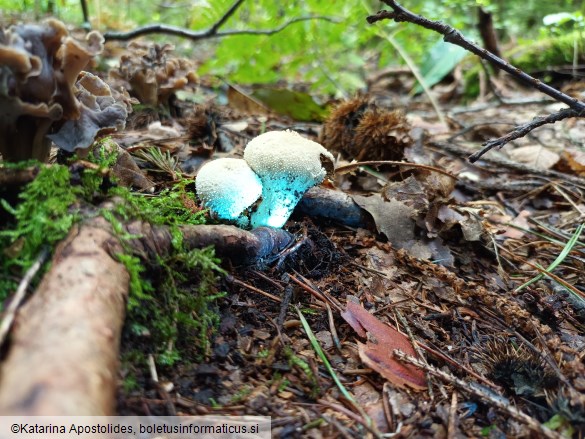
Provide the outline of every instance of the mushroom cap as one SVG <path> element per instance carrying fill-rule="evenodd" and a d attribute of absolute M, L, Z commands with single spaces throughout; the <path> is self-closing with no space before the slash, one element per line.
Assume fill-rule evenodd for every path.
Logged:
<path fill-rule="evenodd" d="M 262 200 L 257 209 L 251 214 L 251 222 L 253 227 L 265 226 L 276 227 L 282 227 L 292 213 L 297 203 L 308 189 L 322 182 L 325 177 L 333 170 L 333 156 L 321 145 L 305 138 L 292 130 L 267 132 L 255 138 L 249 142 L 244 151 L 244 158 L 261 179 L 263 185 Z"/>
<path fill-rule="evenodd" d="M 286 178 L 292 177 L 296 180 L 306 181 L 309 185 L 305 190 L 322 182 L 325 177 L 332 172 L 334 159 L 331 153 L 318 143 L 305 138 L 295 131 L 287 130 L 285 131 L 270 131 L 260 135 L 250 141 L 244 151 L 244 158 L 252 169 L 259 175 L 261 179 Z"/>
<path fill-rule="evenodd" d="M 202 201 L 205 207 L 209 208 L 219 219 L 230 220 L 237 219 L 245 209 L 252 205 L 260 196 L 262 192 L 262 184 L 260 179 L 243 159 L 222 158 L 207 163 L 199 170 L 196 179 L 196 191 L 198 196 Z"/>

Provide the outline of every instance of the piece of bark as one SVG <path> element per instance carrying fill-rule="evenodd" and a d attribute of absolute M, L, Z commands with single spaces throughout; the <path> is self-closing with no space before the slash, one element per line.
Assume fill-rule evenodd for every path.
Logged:
<path fill-rule="evenodd" d="M 246 231 L 230 225 L 187 225 L 180 227 L 183 237 L 183 241 L 186 249 L 204 248 L 210 246 L 214 246 L 216 255 L 222 259 L 229 259 L 234 265 L 245 264 L 252 264 L 264 259 L 271 259 L 293 242 L 294 238 L 290 233 L 284 230 L 266 227 L 260 227 L 251 231 Z M 139 236 L 129 243 L 134 251 L 146 259 L 154 259 L 155 255 L 167 253 L 171 247 L 172 235 L 167 227 L 157 227 L 141 221 L 135 221 L 125 226 L 128 233 Z"/>
<path fill-rule="evenodd" d="M 295 209 L 295 212 L 299 212 L 311 217 L 319 217 L 331 220 L 343 225 L 351 227 L 361 227 L 365 228 L 373 224 L 372 217 L 363 209 L 347 194 L 339 190 L 334 190 L 321 187 L 313 187 L 305 194 Z"/>
<path fill-rule="evenodd" d="M 123 251 L 118 240 L 111 232 L 110 225 L 102 218 L 96 218 L 72 230 L 66 240 L 57 247 L 52 264 L 35 293 L 17 314 L 11 335 L 7 356 L 1 366 L 0 387 L 0 415 L 114 415 L 118 362 L 118 349 L 128 291 L 129 277 L 124 266 L 111 255 Z"/>

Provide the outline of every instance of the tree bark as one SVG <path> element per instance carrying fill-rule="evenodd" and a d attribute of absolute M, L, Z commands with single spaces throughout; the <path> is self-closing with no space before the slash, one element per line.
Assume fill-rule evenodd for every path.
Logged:
<path fill-rule="evenodd" d="M 128 291 L 129 277 L 124 265 L 118 262 L 113 255 L 122 251 L 119 241 L 111 233 L 110 225 L 102 218 L 97 218 L 72 230 L 66 240 L 57 247 L 50 270 L 46 274 L 36 292 L 17 314 L 6 359 L 1 365 L 0 390 L 0 414 L 8 415 L 114 415 L 118 364 L 118 349 Z"/>

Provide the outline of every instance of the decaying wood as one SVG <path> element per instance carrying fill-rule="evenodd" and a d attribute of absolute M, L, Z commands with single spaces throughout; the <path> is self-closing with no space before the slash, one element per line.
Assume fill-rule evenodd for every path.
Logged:
<path fill-rule="evenodd" d="M 29 183 L 35 179 L 39 171 L 39 167 L 35 166 L 21 169 L 13 168 L 0 168 L 0 191 L 10 189 L 10 188 L 22 186 Z"/>
<path fill-rule="evenodd" d="M 262 227 L 250 231 L 246 231 L 230 225 L 188 225 L 180 227 L 186 249 L 204 248 L 211 246 L 215 246 L 215 254 L 222 259 L 229 259 L 234 265 L 245 264 L 252 264 L 261 260 L 274 258 L 294 240 L 293 236 L 285 230 Z M 161 226 L 157 227 L 141 221 L 136 221 L 125 226 L 129 234 L 140 236 L 130 242 L 133 251 L 147 259 L 152 259 L 156 255 L 165 254 L 171 248 L 172 236 L 168 228 Z"/>
<path fill-rule="evenodd" d="M 57 247 L 52 267 L 44 277 L 36 292 L 17 314 L 11 335 L 11 341 L 5 361 L 1 364 L 0 389 L 0 413 L 26 415 L 109 415 L 114 413 L 115 403 L 114 396 L 117 383 L 118 351 L 129 281 L 125 267 L 111 255 L 122 250 L 117 239 L 110 232 L 109 224 L 103 219 L 97 218 L 72 230 L 67 239 Z"/>
<path fill-rule="evenodd" d="M 350 196 L 344 192 L 320 187 L 314 187 L 307 192 L 296 207 L 295 211 L 311 217 L 319 217 L 331 220 L 343 225 L 351 227 L 365 227 L 373 221 L 371 217 L 365 210 L 358 206 Z"/>
<path fill-rule="evenodd" d="M 124 319 L 126 298 L 128 294 L 129 276 L 123 264 L 117 261 L 115 254 L 125 252 L 110 225 L 104 218 L 98 217 L 75 227 L 64 241 L 57 247 L 52 267 L 44 277 L 35 294 L 16 315 L 7 356 L 0 369 L 0 413 L 4 415 L 114 415 L 117 379 L 119 342 Z M 182 227 L 186 248 L 201 248 L 214 245 L 218 256 L 229 259 L 236 263 L 249 263 L 274 257 L 294 240 L 292 234 L 280 229 L 259 228 L 250 232 L 231 226 L 200 225 Z M 152 227 L 147 223 L 135 221 L 126 227 L 126 231 L 140 237 L 128 242 L 132 251 L 147 258 L 168 252 L 172 245 L 172 235 L 166 227 Z"/>

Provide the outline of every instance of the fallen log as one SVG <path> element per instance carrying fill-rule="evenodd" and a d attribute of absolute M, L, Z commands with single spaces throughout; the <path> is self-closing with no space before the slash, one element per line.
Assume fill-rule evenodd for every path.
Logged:
<path fill-rule="evenodd" d="M 67 238 L 57 246 L 50 270 L 44 276 L 36 292 L 16 315 L 5 360 L 0 367 L 0 415 L 110 415 L 115 413 L 115 396 L 118 373 L 118 354 L 129 284 L 129 276 L 123 264 L 117 261 L 116 254 L 125 252 L 111 226 L 104 218 L 97 217 L 74 227 Z M 231 226 L 200 225 L 182 227 L 186 249 L 199 248 L 215 245 L 217 256 L 229 259 L 234 263 L 251 263 L 276 256 L 293 241 L 293 236 L 284 230 L 260 228 L 250 232 Z M 149 258 L 168 252 L 172 245 L 172 235 L 166 227 L 153 227 L 144 222 L 136 221 L 126 226 L 126 232 L 138 236 L 127 243 L 131 252 Z"/>
<path fill-rule="evenodd" d="M 122 250 L 118 240 L 110 232 L 109 224 L 103 218 L 97 218 L 72 230 L 66 240 L 59 244 L 55 252 L 51 269 L 47 272 L 34 295 L 18 312 L 11 334 L 7 355 L 0 369 L 0 414 L 8 415 L 109 415 L 114 413 L 118 362 L 118 349 L 128 289 L 129 277 L 124 266 L 111 255 Z"/>

